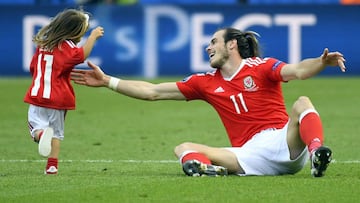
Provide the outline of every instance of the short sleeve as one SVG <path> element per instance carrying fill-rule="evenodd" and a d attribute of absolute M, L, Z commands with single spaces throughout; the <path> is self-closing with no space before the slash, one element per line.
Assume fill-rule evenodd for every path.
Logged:
<path fill-rule="evenodd" d="M 200 77 L 195 74 L 190 76 L 189 76 L 180 81 L 179 81 L 176 83 L 179 89 L 185 97 L 189 100 L 203 99 L 201 92 L 200 84 L 201 82 Z"/>
<path fill-rule="evenodd" d="M 267 61 L 263 70 L 268 78 L 273 81 L 284 81 L 281 75 L 281 70 L 286 63 L 274 58 L 267 58 Z"/>
<path fill-rule="evenodd" d="M 84 57 L 84 51 L 82 47 L 78 47 L 72 42 L 68 40 L 67 39 L 64 43 L 64 47 L 63 45 L 65 51 L 64 54 L 66 55 L 66 59 L 65 61 L 67 64 L 67 66 L 74 66 L 84 62 L 85 58 Z"/>

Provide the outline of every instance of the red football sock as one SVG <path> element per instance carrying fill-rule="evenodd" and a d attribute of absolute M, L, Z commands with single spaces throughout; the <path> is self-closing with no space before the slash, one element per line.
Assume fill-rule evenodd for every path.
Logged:
<path fill-rule="evenodd" d="M 300 136 L 304 143 L 307 145 L 309 152 L 311 152 L 321 146 L 322 146 L 323 142 L 323 131 L 321 119 L 315 110 L 313 110 L 305 113 L 305 114 L 300 121 L 299 129 L 300 131 Z"/>
<path fill-rule="evenodd" d="M 180 163 L 183 163 L 189 160 L 197 160 L 205 164 L 211 164 L 211 162 L 209 158 L 203 154 L 202 153 L 194 152 L 193 151 L 188 153 L 187 153 L 184 155 L 182 157 L 180 161 L 182 162 Z"/>
<path fill-rule="evenodd" d="M 56 166 L 54 167 L 58 168 L 58 159 L 56 158 L 48 158 L 46 169 L 47 169 L 51 166 Z"/>

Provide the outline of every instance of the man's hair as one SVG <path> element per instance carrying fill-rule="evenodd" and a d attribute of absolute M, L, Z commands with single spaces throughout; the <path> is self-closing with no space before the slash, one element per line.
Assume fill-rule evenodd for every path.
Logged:
<path fill-rule="evenodd" d="M 33 42 L 42 48 L 52 51 L 55 46 L 59 46 L 65 40 L 71 40 L 77 43 L 86 32 L 89 26 L 88 24 L 89 14 L 81 10 L 71 9 L 67 9 L 57 14 L 57 15 L 53 18 L 49 24 L 41 28 L 37 34 L 33 38 Z"/>
<path fill-rule="evenodd" d="M 242 58 L 259 57 L 261 56 L 260 46 L 256 37 L 260 37 L 259 36 L 256 32 L 251 31 L 247 31 L 243 32 L 237 29 L 228 27 L 220 29 L 225 31 L 223 36 L 224 38 L 224 42 L 226 43 L 231 40 L 236 39 L 237 41 L 238 51 L 239 53 Z"/>

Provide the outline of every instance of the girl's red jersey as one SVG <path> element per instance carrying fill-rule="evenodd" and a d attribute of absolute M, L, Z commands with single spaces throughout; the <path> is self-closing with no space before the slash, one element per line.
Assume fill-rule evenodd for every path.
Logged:
<path fill-rule="evenodd" d="M 30 72 L 32 76 L 32 83 L 27 92 L 24 99 L 25 102 L 38 106 L 55 109 L 70 110 L 75 108 L 75 95 L 70 79 L 70 74 L 74 66 L 84 62 L 84 55 L 83 48 L 79 48 L 71 40 L 66 40 L 59 47 L 55 47 L 53 51 L 44 50 L 38 47 L 32 59 L 30 66 Z"/>

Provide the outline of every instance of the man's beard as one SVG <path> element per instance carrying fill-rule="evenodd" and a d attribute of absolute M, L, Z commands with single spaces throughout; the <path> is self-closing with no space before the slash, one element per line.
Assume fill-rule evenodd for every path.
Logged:
<path fill-rule="evenodd" d="M 216 69 L 221 69 L 226 62 L 227 62 L 229 58 L 229 54 L 227 50 L 226 49 L 223 53 L 221 58 L 216 61 L 215 61 L 209 65 L 212 65 L 210 66 Z"/>

